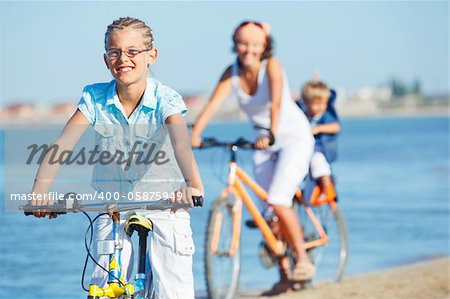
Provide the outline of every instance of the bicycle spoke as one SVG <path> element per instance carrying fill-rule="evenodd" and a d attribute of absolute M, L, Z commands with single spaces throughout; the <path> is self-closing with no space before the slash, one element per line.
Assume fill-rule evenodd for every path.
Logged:
<path fill-rule="evenodd" d="M 327 235 L 328 241 L 326 245 L 314 247 L 307 251 L 316 268 L 317 272 L 315 279 L 331 279 L 336 281 L 340 281 L 344 273 L 346 264 L 348 248 L 347 234 L 343 217 L 338 208 L 337 207 L 334 211 L 328 203 L 320 206 L 312 207 L 314 214 Z M 299 216 L 303 226 L 305 237 L 308 241 L 319 239 L 319 236 L 315 227 L 312 225 L 302 207 L 299 212 Z"/>
<path fill-rule="evenodd" d="M 209 296 L 214 299 L 222 298 L 226 299 L 233 298 L 238 282 L 240 263 L 240 255 L 239 250 L 230 255 L 230 249 L 232 241 L 233 224 L 232 219 L 232 212 L 229 198 L 219 198 L 213 205 L 210 212 L 205 244 L 206 248 L 205 253 L 205 268 L 208 292 Z"/>

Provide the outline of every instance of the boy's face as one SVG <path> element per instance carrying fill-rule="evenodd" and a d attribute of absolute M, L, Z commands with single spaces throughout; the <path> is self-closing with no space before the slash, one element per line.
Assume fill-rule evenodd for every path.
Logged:
<path fill-rule="evenodd" d="M 308 110 L 308 113 L 310 116 L 314 116 L 319 115 L 325 112 L 327 108 L 328 100 L 329 99 L 319 97 L 315 97 L 317 98 L 311 99 L 305 102 L 306 105 Z"/>

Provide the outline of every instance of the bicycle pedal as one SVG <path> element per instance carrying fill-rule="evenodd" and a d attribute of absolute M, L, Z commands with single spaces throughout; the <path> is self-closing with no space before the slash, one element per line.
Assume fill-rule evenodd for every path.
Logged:
<path fill-rule="evenodd" d="M 257 226 L 254 220 L 246 220 L 245 223 L 246 227 L 253 229 L 256 229 L 257 227 Z"/>
<path fill-rule="evenodd" d="M 292 285 L 294 291 L 299 291 L 313 288 L 313 284 L 312 280 L 306 280 L 308 281 L 301 282 L 297 282 Z"/>
<path fill-rule="evenodd" d="M 264 214 L 264 219 L 267 224 L 269 225 L 273 222 L 276 222 L 278 219 L 275 215 L 269 214 L 265 215 Z M 258 227 L 253 219 L 248 219 L 250 220 L 246 220 L 245 224 L 247 227 L 253 229 Z"/>
<path fill-rule="evenodd" d="M 258 248 L 258 253 L 259 259 L 263 267 L 267 268 L 267 269 L 272 267 L 276 264 L 277 260 L 276 256 L 272 254 L 270 250 L 264 241 L 261 241 Z"/>

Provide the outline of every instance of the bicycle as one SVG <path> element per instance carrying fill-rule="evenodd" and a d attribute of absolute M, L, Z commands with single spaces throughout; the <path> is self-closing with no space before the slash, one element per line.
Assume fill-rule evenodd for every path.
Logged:
<path fill-rule="evenodd" d="M 42 206 L 32 206 L 30 205 L 20 206 L 26 216 L 33 215 L 33 212 L 40 210 L 45 210 L 51 213 L 59 214 L 74 213 L 83 213 L 88 219 L 90 223 L 86 231 L 85 238 L 85 246 L 87 253 L 82 274 L 82 287 L 88 294 L 87 299 L 113 298 L 142 299 L 153 298 L 153 294 L 146 295 L 145 287 L 146 283 L 147 247 L 147 239 L 149 232 L 153 231 L 153 224 L 151 220 L 145 217 L 133 214 L 128 217 L 124 228 L 126 233 L 131 237 L 136 230 L 139 238 L 138 267 L 134 284 L 126 281 L 122 271 L 121 258 L 120 259 L 122 249 L 119 237 L 120 214 L 121 212 L 145 208 L 148 210 L 162 210 L 171 209 L 190 208 L 189 204 L 169 204 L 167 200 L 126 202 L 120 203 L 102 203 L 83 205 L 77 200 L 75 193 L 67 193 L 63 199 L 54 204 Z M 101 246 L 101 254 L 109 254 L 109 265 L 108 270 L 99 264 L 91 254 L 91 247 L 93 236 L 93 224 L 99 217 L 108 214 L 112 219 L 112 230 L 113 240 L 104 241 Z M 102 269 L 108 273 L 108 279 L 107 286 L 103 288 L 97 285 L 91 284 L 88 290 L 84 285 L 84 277 L 87 264 L 89 258 Z M 203 206 L 203 196 L 192 196 L 194 207 L 199 207 Z M 93 220 L 86 212 L 101 212 Z M 90 241 L 87 243 L 87 236 L 90 231 Z"/>
<path fill-rule="evenodd" d="M 213 202 L 209 212 L 207 230 L 205 238 L 205 271 L 208 296 L 213 299 L 230 299 L 234 297 L 238 287 L 240 271 L 240 244 L 242 220 L 242 205 L 245 205 L 252 218 L 252 222 L 261 232 L 264 240 L 260 248 L 260 258 L 264 266 L 269 267 L 274 265 L 278 258 L 286 254 L 290 257 L 292 268 L 294 255 L 292 250 L 272 232 L 271 223 L 272 219 L 266 219 L 259 211 L 244 185 L 248 187 L 261 201 L 267 201 L 267 193 L 241 168 L 236 164 L 237 149 L 254 149 L 254 144 L 241 138 L 233 142 L 220 142 L 213 138 L 208 138 L 203 140 L 199 149 L 218 147 L 224 148 L 230 153 L 228 179 L 228 184 L 223 190 L 218 198 Z M 305 199 L 300 188 L 296 191 L 294 203 L 302 223 L 305 239 L 305 247 L 311 259 L 317 268 L 323 255 L 323 251 L 329 244 L 333 244 L 336 271 L 334 275 L 335 281 L 339 282 L 344 274 L 347 258 L 348 247 L 347 234 L 344 219 L 338 207 L 334 187 L 326 190 L 327 198 L 320 200 L 318 196 L 321 191 L 316 187 L 309 202 Z M 311 282 L 309 281 L 297 287 L 307 286 Z M 333 240 L 335 234 L 337 234 L 337 240 Z"/>

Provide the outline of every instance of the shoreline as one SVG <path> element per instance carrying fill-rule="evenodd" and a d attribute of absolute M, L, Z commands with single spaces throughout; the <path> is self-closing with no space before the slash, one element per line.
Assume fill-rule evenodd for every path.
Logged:
<path fill-rule="evenodd" d="M 450 117 L 450 102 L 444 104 L 423 106 L 419 107 L 404 107 L 400 106 L 392 107 L 380 107 L 374 110 L 368 110 L 344 107 L 337 107 L 337 111 L 341 120 L 351 120 L 355 119 L 359 120 L 384 119 L 424 118 L 429 118 Z M 75 110 L 71 108 L 59 113 L 52 113 L 51 110 L 41 109 L 36 113 L 26 110 L 24 113 L 18 112 L 14 114 L 10 114 L 0 111 L 0 127 L 11 125 L 36 124 L 52 124 L 56 125 L 66 123 Z M 213 123 L 233 123 L 248 122 L 246 116 L 238 109 L 225 110 L 220 114 L 216 115 Z M 192 111 L 185 116 L 187 123 L 194 122 L 199 111 L 196 107 L 187 107 Z"/>
<path fill-rule="evenodd" d="M 269 297 L 260 295 L 264 290 L 241 291 L 235 299 L 263 298 L 290 299 L 300 298 L 305 299 L 358 299 L 362 298 L 367 299 L 377 299 L 381 298 L 398 299 L 413 299 L 434 298 L 439 299 L 450 298 L 450 257 L 444 257 L 422 262 L 413 263 L 408 265 L 390 268 L 374 272 L 345 277 L 342 282 L 338 284 L 328 281 L 322 281 L 315 284 L 312 288 L 293 292 L 289 292 L 274 296 Z"/>

